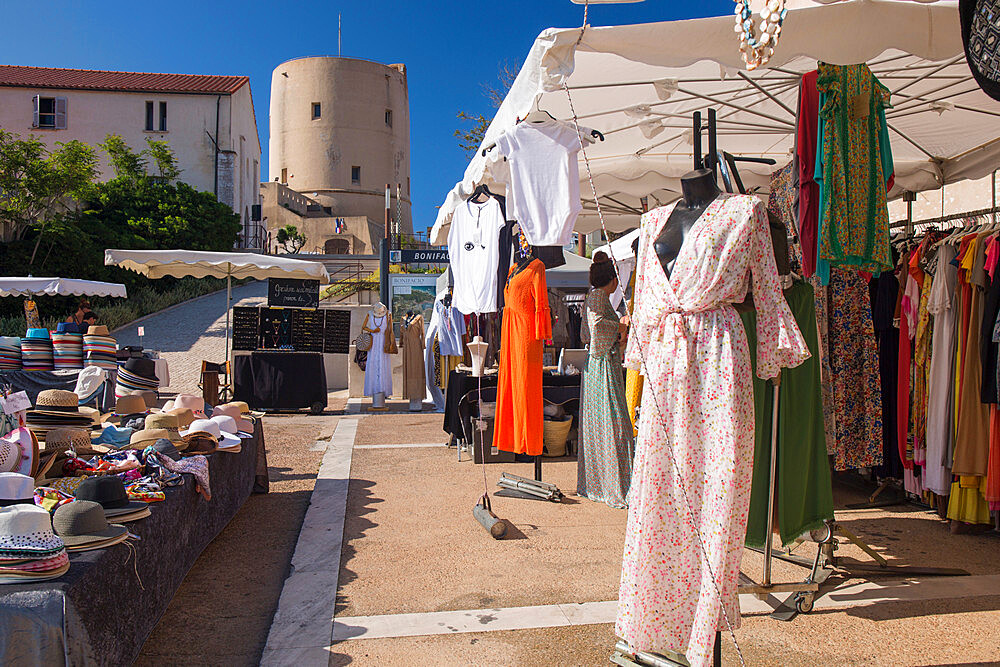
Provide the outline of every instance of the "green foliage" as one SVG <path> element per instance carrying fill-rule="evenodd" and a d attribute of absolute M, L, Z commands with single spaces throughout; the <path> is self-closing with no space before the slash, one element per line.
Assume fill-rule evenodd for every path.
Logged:
<path fill-rule="evenodd" d="M 94 149 L 79 141 L 57 142 L 55 150 L 50 150 L 36 136 L 23 137 L 0 129 L 0 242 L 21 240 L 29 230 L 36 226 L 44 228 L 46 223 L 70 210 L 80 198 L 86 196 L 98 172 L 98 159 Z"/>
<path fill-rule="evenodd" d="M 295 225 L 289 224 L 277 231 L 276 240 L 279 245 L 288 253 L 297 253 L 305 244 L 307 240 L 305 236 L 299 232 Z"/>
<path fill-rule="evenodd" d="M 484 139 L 485 133 L 491 121 L 481 114 L 475 115 L 469 114 L 460 110 L 457 114 L 457 118 L 464 123 L 470 123 L 471 127 L 463 127 L 455 130 L 454 134 L 459 140 L 459 145 L 467 159 L 471 160 Z"/>
<path fill-rule="evenodd" d="M 177 161 L 172 151 L 169 147 L 168 142 L 155 140 L 148 136 L 146 140 L 148 148 L 144 152 L 152 160 L 156 167 L 159 178 L 165 181 L 171 181 L 176 179 L 180 175 L 181 171 L 178 166 Z"/>
<path fill-rule="evenodd" d="M 135 182 L 146 176 L 146 166 L 147 162 L 143 153 L 133 151 L 119 134 L 109 134 L 99 146 L 108 156 L 110 164 L 115 174 L 115 179 Z"/>

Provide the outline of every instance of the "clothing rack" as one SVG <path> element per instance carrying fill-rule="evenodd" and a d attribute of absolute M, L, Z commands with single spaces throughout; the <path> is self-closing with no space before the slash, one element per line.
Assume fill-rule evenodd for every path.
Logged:
<path fill-rule="evenodd" d="M 959 213 L 940 216 L 938 217 L 914 221 L 908 219 L 890 223 L 890 229 L 895 229 L 911 227 L 918 225 L 923 225 L 938 224 L 968 218 L 972 218 L 991 215 L 994 217 L 994 222 L 998 220 L 997 215 L 1000 214 L 1000 206 L 994 206 L 994 207 Z"/>

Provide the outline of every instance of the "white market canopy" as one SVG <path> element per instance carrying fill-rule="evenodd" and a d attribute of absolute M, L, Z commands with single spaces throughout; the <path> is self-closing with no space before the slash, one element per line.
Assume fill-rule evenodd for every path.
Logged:
<path fill-rule="evenodd" d="M 318 262 L 251 253 L 238 253 L 180 250 L 129 250 L 107 249 L 105 253 L 105 264 L 120 266 L 152 278 L 192 276 L 198 278 L 210 277 L 240 279 L 264 279 L 268 278 L 313 279 L 325 284 L 329 283 L 329 275 L 324 265 Z"/>
<path fill-rule="evenodd" d="M 126 288 L 124 284 L 72 279 L 37 277 L 0 277 L 0 296 L 4 297 L 15 296 L 74 296 L 127 297 Z"/>
<path fill-rule="evenodd" d="M 616 232 L 636 227 L 645 196 L 651 209 L 679 197 L 679 176 L 692 169 L 692 112 L 717 109 L 719 149 L 734 155 L 773 158 L 776 166 L 738 163 L 742 180 L 748 188 L 766 189 L 769 173 L 792 159 L 799 78 L 821 61 L 836 64 L 866 63 L 893 94 L 887 116 L 897 179 L 892 196 L 989 174 L 1000 161 L 1000 105 L 984 94 L 973 79 L 964 56 L 956 1 L 920 2 L 909 0 L 834 0 L 826 4 L 796 0 L 790 4 L 777 48 L 767 67 L 747 72 L 733 30 L 733 16 L 633 25 L 544 30 L 535 41 L 519 73 L 486 133 L 482 147 L 491 146 L 499 135 L 536 106 L 565 121 L 573 117 L 564 85 L 568 87 L 581 125 L 602 131 L 607 140 L 586 147 L 608 228 Z M 483 181 L 501 192 L 503 187 L 490 172 L 498 153 L 493 149 L 484 158 L 479 150 L 441 207 L 430 238 L 434 244 L 445 243 L 453 209 Z M 581 196 L 584 206 L 575 230 L 588 233 L 600 227 L 581 154 Z"/>

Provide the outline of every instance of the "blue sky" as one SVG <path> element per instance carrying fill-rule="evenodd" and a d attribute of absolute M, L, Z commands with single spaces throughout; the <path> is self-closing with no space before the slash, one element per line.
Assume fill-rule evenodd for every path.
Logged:
<path fill-rule="evenodd" d="M 518 69 L 533 40 L 543 28 L 580 26 L 583 8 L 566 0 L 536 0 L 408 2 L 373 0 L 354 2 L 277 0 L 141 2 L 109 0 L 47 3 L 43 12 L 36 1 L 3 0 L 4 39 L 0 40 L 0 62 L 7 64 L 136 71 L 250 75 L 262 150 L 262 171 L 267 169 L 268 106 L 271 71 L 280 63 L 293 57 L 337 54 L 337 13 L 343 16 L 343 55 L 389 63 L 402 62 L 407 65 L 411 123 L 411 167 L 414 229 L 423 229 L 433 223 L 437 206 L 464 171 L 466 160 L 453 134 L 459 124 L 454 115 L 460 110 L 492 116 L 492 109 L 483 92 L 483 84 L 495 82 L 503 61 Z M 591 6 L 590 23 L 594 26 L 667 20 L 731 13 L 733 0 L 648 0 L 637 4 Z"/>

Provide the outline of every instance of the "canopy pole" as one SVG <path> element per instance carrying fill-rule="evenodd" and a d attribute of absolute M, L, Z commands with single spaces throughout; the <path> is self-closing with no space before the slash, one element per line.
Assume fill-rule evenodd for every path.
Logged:
<path fill-rule="evenodd" d="M 230 360 L 230 314 L 232 297 L 231 296 L 231 282 L 232 264 L 227 262 L 227 292 L 226 315 L 226 335 L 225 339 L 226 351 L 226 357 L 225 357 L 227 364 Z M 227 374 L 227 381 L 229 379 Z"/>

